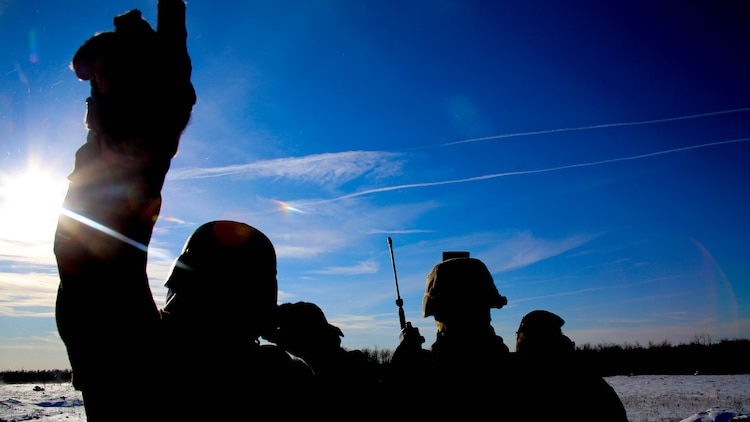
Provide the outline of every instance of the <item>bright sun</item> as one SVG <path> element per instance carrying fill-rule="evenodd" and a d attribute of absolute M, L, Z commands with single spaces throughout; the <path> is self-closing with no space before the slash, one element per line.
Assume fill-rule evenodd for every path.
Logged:
<path fill-rule="evenodd" d="M 0 236 L 4 240 L 29 242 L 44 241 L 53 239 L 58 216 L 67 187 L 67 181 L 64 176 L 54 176 L 40 169 L 28 168 L 25 173 L 14 175 L 0 174 Z"/>

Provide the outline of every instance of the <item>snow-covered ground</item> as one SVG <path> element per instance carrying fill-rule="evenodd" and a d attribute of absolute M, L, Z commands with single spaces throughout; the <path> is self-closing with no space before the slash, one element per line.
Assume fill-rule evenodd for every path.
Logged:
<path fill-rule="evenodd" d="M 71 383 L 19 384 L 0 384 L 0 422 L 36 420 L 45 421 L 85 421 L 86 417 L 80 392 L 73 389 Z M 44 389 L 40 391 L 34 390 L 37 386 Z"/>
<path fill-rule="evenodd" d="M 720 421 L 730 413 L 737 415 L 750 415 L 750 373 L 742 375 L 681 375 L 675 376 L 663 375 L 619 376 L 605 378 L 617 392 L 626 409 L 630 422 L 669 422 L 687 420 L 691 422 L 707 422 Z M 703 420 L 690 417 L 701 412 L 706 412 L 713 409 L 713 415 L 705 415 Z M 722 416 L 719 412 L 726 412 Z"/>
<path fill-rule="evenodd" d="M 702 422 L 707 421 L 728 422 L 733 415 L 750 415 L 750 373 L 745 375 L 693 376 L 673 376 L 651 375 L 606 377 L 607 381 L 614 387 L 624 404 L 631 422 L 675 422 L 679 421 Z M 35 391 L 36 384 L 0 384 L 0 422 L 35 420 L 44 421 L 85 421 L 85 414 L 80 393 L 74 390 L 70 383 L 38 384 L 43 390 Z M 128 403 L 138 402 L 133 397 L 123 398 L 123 411 L 127 412 Z M 586 403 L 570 404 L 585 411 Z M 713 413 L 697 414 L 713 408 Z"/>

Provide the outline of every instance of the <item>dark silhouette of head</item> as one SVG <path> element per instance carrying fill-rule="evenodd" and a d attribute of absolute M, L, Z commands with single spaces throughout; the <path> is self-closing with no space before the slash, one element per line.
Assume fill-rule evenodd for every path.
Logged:
<path fill-rule="evenodd" d="M 341 329 L 329 323 L 323 312 L 316 304 L 308 302 L 297 302 L 293 303 L 284 303 L 279 306 L 277 312 L 277 328 L 262 335 L 264 338 L 277 344 L 296 356 L 306 358 L 311 349 L 329 351 L 340 347 L 341 339 L 344 335 Z M 312 349 L 310 345 L 316 345 Z"/>
<path fill-rule="evenodd" d="M 485 321 L 489 324 L 491 308 L 501 308 L 507 304 L 507 298 L 499 294 L 489 271 L 483 262 L 476 258 L 460 257 L 445 260 L 434 266 L 427 277 L 425 293 L 423 299 L 423 317 L 433 316 L 436 322 L 448 324 L 457 323 L 467 323 Z"/>
<path fill-rule="evenodd" d="M 526 314 L 522 319 L 517 332 L 516 347 L 516 352 L 527 354 L 555 354 L 569 352 L 574 349 L 574 344 L 568 337 L 564 335 L 561 328 L 565 322 L 561 317 L 551 312 L 544 310 L 535 310 Z"/>
<path fill-rule="evenodd" d="M 233 221 L 219 220 L 207 223 L 196 229 L 186 242 L 180 255 L 173 264 L 170 276 L 165 284 L 168 288 L 167 303 L 164 309 L 174 319 L 206 324 L 219 320 L 227 330 L 242 330 L 257 338 L 266 327 L 273 326 L 277 301 L 276 256 L 274 247 L 266 235 L 257 229 L 244 223 Z"/>

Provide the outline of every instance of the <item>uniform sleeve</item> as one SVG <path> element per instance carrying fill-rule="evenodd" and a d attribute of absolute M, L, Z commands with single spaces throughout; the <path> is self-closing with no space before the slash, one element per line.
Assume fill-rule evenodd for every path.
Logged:
<path fill-rule="evenodd" d="M 145 363 L 153 360 L 150 348 L 157 334 L 159 314 L 150 290 L 146 273 L 147 249 L 161 206 L 161 190 L 172 159 L 195 102 L 195 93 L 190 82 L 191 67 L 185 44 L 183 0 L 159 0 L 159 26 L 155 32 L 136 9 L 114 19 L 115 31 L 100 33 L 83 44 L 75 54 L 72 66 L 79 78 L 91 82 L 91 95 L 87 101 L 86 121 L 88 133 L 85 143 L 78 149 L 55 235 L 54 248 L 60 279 L 56 307 L 56 320 L 59 333 L 66 346 L 73 373 L 74 387 L 83 391 L 99 388 L 114 373 L 124 372 L 135 378 L 152 370 Z M 173 22 L 182 19 L 182 30 Z"/>

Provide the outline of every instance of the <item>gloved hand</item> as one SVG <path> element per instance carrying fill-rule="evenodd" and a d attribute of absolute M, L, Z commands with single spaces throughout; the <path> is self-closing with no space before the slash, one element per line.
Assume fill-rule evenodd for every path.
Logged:
<path fill-rule="evenodd" d="M 400 346 L 407 347 L 414 347 L 421 348 L 421 346 L 425 341 L 424 337 L 420 334 L 418 328 L 412 326 L 411 322 L 406 322 L 405 328 L 401 330 L 400 335 L 399 333 Z"/>
<path fill-rule="evenodd" d="M 185 5 L 184 0 L 159 0 L 157 31 L 153 30 L 136 9 L 114 18 L 115 31 L 97 34 L 84 43 L 75 54 L 71 65 L 80 79 L 90 81 L 91 87 L 86 120 L 89 131 L 86 142 L 76 153 L 74 170 L 68 177 L 70 184 L 62 207 L 67 211 L 90 219 L 147 246 L 161 206 L 161 191 L 172 158 L 176 153 L 180 137 L 189 120 L 196 97 L 190 78 L 192 67 L 186 44 Z M 76 220 L 63 218 L 60 222 L 55 249 L 58 254 L 76 254 L 79 248 L 93 247 L 103 254 L 111 253 L 110 248 L 101 245 L 111 243 L 114 251 L 119 243 L 94 230 L 85 229 Z M 78 238 L 76 246 L 71 246 L 72 238 Z"/>
<path fill-rule="evenodd" d="M 86 121 L 89 129 L 101 137 L 107 148 L 120 152 L 134 151 L 161 158 L 171 158 L 176 152 L 180 136 L 189 121 L 192 108 L 196 101 L 195 91 L 190 79 L 192 68 L 186 45 L 185 4 L 182 0 L 159 0 L 156 32 L 141 16 L 141 12 L 136 9 L 114 18 L 115 31 L 97 34 L 84 43 L 75 54 L 72 64 L 78 78 L 91 81 L 91 96 L 88 100 L 88 111 Z"/>

